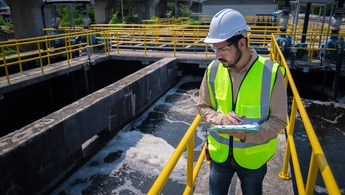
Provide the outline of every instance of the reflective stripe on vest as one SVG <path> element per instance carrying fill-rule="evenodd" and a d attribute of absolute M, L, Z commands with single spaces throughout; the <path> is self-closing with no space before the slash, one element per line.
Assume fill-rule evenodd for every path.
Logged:
<path fill-rule="evenodd" d="M 229 140 L 227 139 L 225 139 L 218 134 L 214 131 L 210 131 L 209 133 L 217 142 L 227 145 L 229 145 Z M 234 141 L 233 146 L 234 147 L 240 148 L 244 148 L 260 145 L 262 145 L 260 144 L 244 143 L 243 143 L 239 141 Z M 262 144 L 266 144 L 267 143 L 271 140 L 275 138 L 277 137 L 275 137 L 263 143 Z"/>
<path fill-rule="evenodd" d="M 211 89 L 212 87 L 211 91 L 214 98 L 215 95 L 215 89 L 214 82 L 217 72 L 220 61 L 219 60 L 215 60 L 214 62 L 213 60 L 213 65 L 211 67 L 210 74 L 210 78 L 208 79 L 210 83 Z M 213 97 L 212 99 L 211 97 L 212 105 L 215 105 L 213 106 L 212 106 L 214 110 L 217 110 L 218 106 L 218 104 L 216 100 L 215 102 Z"/>
<path fill-rule="evenodd" d="M 266 121 L 269 113 L 270 98 L 271 90 L 274 84 L 276 73 L 279 66 L 271 61 L 259 56 L 259 58 L 252 67 L 256 64 L 256 66 L 250 76 L 257 74 L 261 81 L 261 87 L 256 83 L 252 85 L 260 88 L 253 91 L 253 95 L 260 94 L 261 95 L 260 100 L 256 102 L 254 100 L 254 105 L 247 107 L 258 111 L 260 108 L 260 113 L 253 114 L 253 116 L 245 119 L 245 124 L 250 124 L 254 122 L 261 124 L 262 122 Z M 233 140 L 234 156 L 236 161 L 243 167 L 250 169 L 256 169 L 260 167 L 269 160 L 274 153 L 277 141 L 276 137 L 261 144 L 242 143 L 239 139 L 235 138 Z M 218 97 L 216 92 L 217 88 L 215 85 L 216 76 L 219 75 L 218 84 L 228 83 L 229 90 L 232 90 L 232 86 L 227 68 L 219 67 L 220 63 L 217 59 L 208 67 L 208 79 L 211 102 L 213 109 L 219 112 L 227 113 L 232 110 L 232 93 L 230 94 L 222 92 L 226 87 L 220 88 L 221 92 L 224 97 Z M 212 130 L 209 135 L 209 146 L 211 158 L 218 162 L 224 162 L 228 156 L 230 141 L 229 136 L 225 134 L 218 134 Z M 239 94 L 236 102 L 246 102 L 249 100 L 239 100 Z M 248 81 L 245 85 L 247 89 L 242 91 L 247 91 L 246 95 L 248 95 Z M 228 81 L 224 82 L 224 77 L 227 76 Z M 218 101 L 223 101 L 221 108 Z M 228 102 L 231 100 L 230 104 L 224 101 L 225 97 Z M 253 81 L 253 77 L 249 77 L 249 81 Z M 236 108 L 236 112 L 240 112 L 240 108 Z M 255 104 L 260 104 L 257 110 Z M 218 70 L 222 70 L 220 75 L 218 74 Z M 246 77 L 244 77 L 243 83 Z M 240 89 L 238 93 L 241 93 Z M 250 163 L 254 161 L 256 163 Z"/>

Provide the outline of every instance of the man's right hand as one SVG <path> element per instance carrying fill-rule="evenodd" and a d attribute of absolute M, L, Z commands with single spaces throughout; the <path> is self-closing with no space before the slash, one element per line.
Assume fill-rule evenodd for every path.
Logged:
<path fill-rule="evenodd" d="M 245 116 L 239 116 L 237 115 L 233 112 L 229 112 L 229 113 L 225 115 L 222 119 L 222 125 L 239 125 L 243 123 L 245 118 Z"/>

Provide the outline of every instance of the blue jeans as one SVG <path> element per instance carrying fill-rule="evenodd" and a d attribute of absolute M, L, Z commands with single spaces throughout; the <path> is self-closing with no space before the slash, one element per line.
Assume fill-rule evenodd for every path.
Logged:
<path fill-rule="evenodd" d="M 227 195 L 230 187 L 231 179 L 236 171 L 238 177 L 241 182 L 242 194 L 245 195 L 262 195 L 262 183 L 267 171 L 267 164 L 264 164 L 261 168 L 254 170 L 250 170 L 242 167 L 237 164 L 232 155 L 229 155 L 228 159 L 223 163 L 217 163 L 211 160 L 210 168 L 209 187 L 209 195 Z"/>

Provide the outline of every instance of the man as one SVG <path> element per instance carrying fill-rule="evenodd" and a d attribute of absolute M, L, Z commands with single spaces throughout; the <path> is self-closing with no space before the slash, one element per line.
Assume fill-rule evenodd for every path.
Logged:
<path fill-rule="evenodd" d="M 209 191 L 211 195 L 227 195 L 233 174 L 236 172 L 241 182 L 242 191 L 244 195 L 257 195 L 262 194 L 262 183 L 267 170 L 267 162 L 275 153 L 277 141 L 277 134 L 287 126 L 287 95 L 281 66 L 257 54 L 253 48 L 247 46 L 247 32 L 249 28 L 243 17 L 238 11 L 231 9 L 222 9 L 212 18 L 208 35 L 203 42 L 210 43 L 215 52 L 217 60 L 211 62 L 206 71 L 200 89 L 197 107 L 199 113 L 209 125 L 250 124 L 257 122 L 261 128 L 256 132 L 220 131 L 209 131 L 207 141 L 209 154 L 211 159 L 210 166 Z"/>

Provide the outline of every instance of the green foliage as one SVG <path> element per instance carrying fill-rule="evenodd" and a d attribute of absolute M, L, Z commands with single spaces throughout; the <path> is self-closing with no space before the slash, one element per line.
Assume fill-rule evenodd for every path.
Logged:
<path fill-rule="evenodd" d="M 118 24 L 119 22 L 118 17 L 117 19 L 117 14 L 115 14 L 117 13 L 113 14 L 113 16 L 109 23 L 110 24 Z"/>
<path fill-rule="evenodd" d="M 331 14 L 332 7 L 332 3 L 328 3 L 327 2 L 326 7 L 327 8 L 323 7 L 322 6 L 321 13 L 323 16 L 324 10 L 325 8 L 326 10 L 326 16 L 330 16 Z M 336 6 L 336 4 L 334 4 L 333 10 L 333 12 Z"/>
<path fill-rule="evenodd" d="M 5 57 L 7 55 L 13 54 L 15 54 L 18 53 L 14 50 L 10 48 L 6 47 L 7 48 L 4 48 Z M 2 54 L 0 49 L 0 53 L 1 57 L 3 54 Z"/>
<path fill-rule="evenodd" d="M 172 17 L 173 21 L 173 24 L 181 24 L 182 20 L 181 19 Z"/>
<path fill-rule="evenodd" d="M 187 5 L 180 4 L 179 7 L 179 11 L 177 15 L 179 16 L 177 17 L 189 17 L 192 12 Z"/>
<path fill-rule="evenodd" d="M 73 12 L 75 26 L 83 26 L 83 24 L 82 17 L 83 19 L 82 10 L 82 6 L 71 6 L 70 9 L 69 8 L 69 6 L 57 6 L 58 14 L 61 20 L 60 26 L 65 27 L 67 27 L 71 25 L 71 20 L 70 16 L 72 16 L 72 10 Z M 88 16 L 91 20 L 91 22 L 95 22 L 94 9 L 92 6 L 88 5 L 87 6 L 88 12 Z M 71 10 L 71 14 L 70 11 L 68 11 Z"/>
<path fill-rule="evenodd" d="M 151 20 L 158 20 L 160 18 L 157 16 L 153 15 L 151 18 Z"/>
<path fill-rule="evenodd" d="M 280 0 L 278 4 L 278 9 L 281 10 L 282 10 L 283 6 L 284 6 L 285 0 Z"/>
<path fill-rule="evenodd" d="M 9 31 L 13 31 L 14 28 L 12 23 L 8 22 L 5 22 L 1 16 L 0 18 L 0 35 L 3 34 L 5 34 L 9 32 Z"/>
<path fill-rule="evenodd" d="M 137 23 L 137 18 L 132 16 L 125 16 L 124 18 L 124 22 L 122 23 L 126 24 L 130 24 Z"/>
<path fill-rule="evenodd" d="M 175 3 L 171 2 L 167 2 L 166 6 L 165 7 L 165 13 L 164 17 L 171 17 L 175 16 Z"/>
<path fill-rule="evenodd" d="M 164 12 L 165 17 L 175 17 L 175 11 L 177 11 L 176 16 L 177 17 L 189 17 L 192 12 L 187 5 L 179 4 L 178 10 L 175 10 L 175 3 L 171 2 L 167 2 L 166 6 L 164 8 L 165 14 Z"/>
<path fill-rule="evenodd" d="M 92 22 L 96 21 L 95 20 L 95 17 L 94 10 L 93 6 L 89 5 L 87 5 L 88 13 L 88 15 Z"/>
<path fill-rule="evenodd" d="M 5 22 L 1 16 L 0 19 L 0 25 L 5 25 Z"/>
<path fill-rule="evenodd" d="M 202 21 L 194 19 L 195 18 L 190 18 L 188 22 L 190 25 L 198 25 L 202 23 Z"/>
<path fill-rule="evenodd" d="M 123 5 L 121 5 L 121 1 L 115 1 L 115 7 L 112 11 L 113 15 L 116 15 L 117 21 L 117 23 L 123 21 L 123 23 L 137 23 L 137 20 L 134 16 L 133 18 L 134 13 L 137 13 L 137 10 L 135 4 L 131 1 L 122 1 L 123 3 Z M 123 13 L 121 12 L 123 9 Z M 123 19 L 122 21 L 122 17 L 123 15 Z"/>

